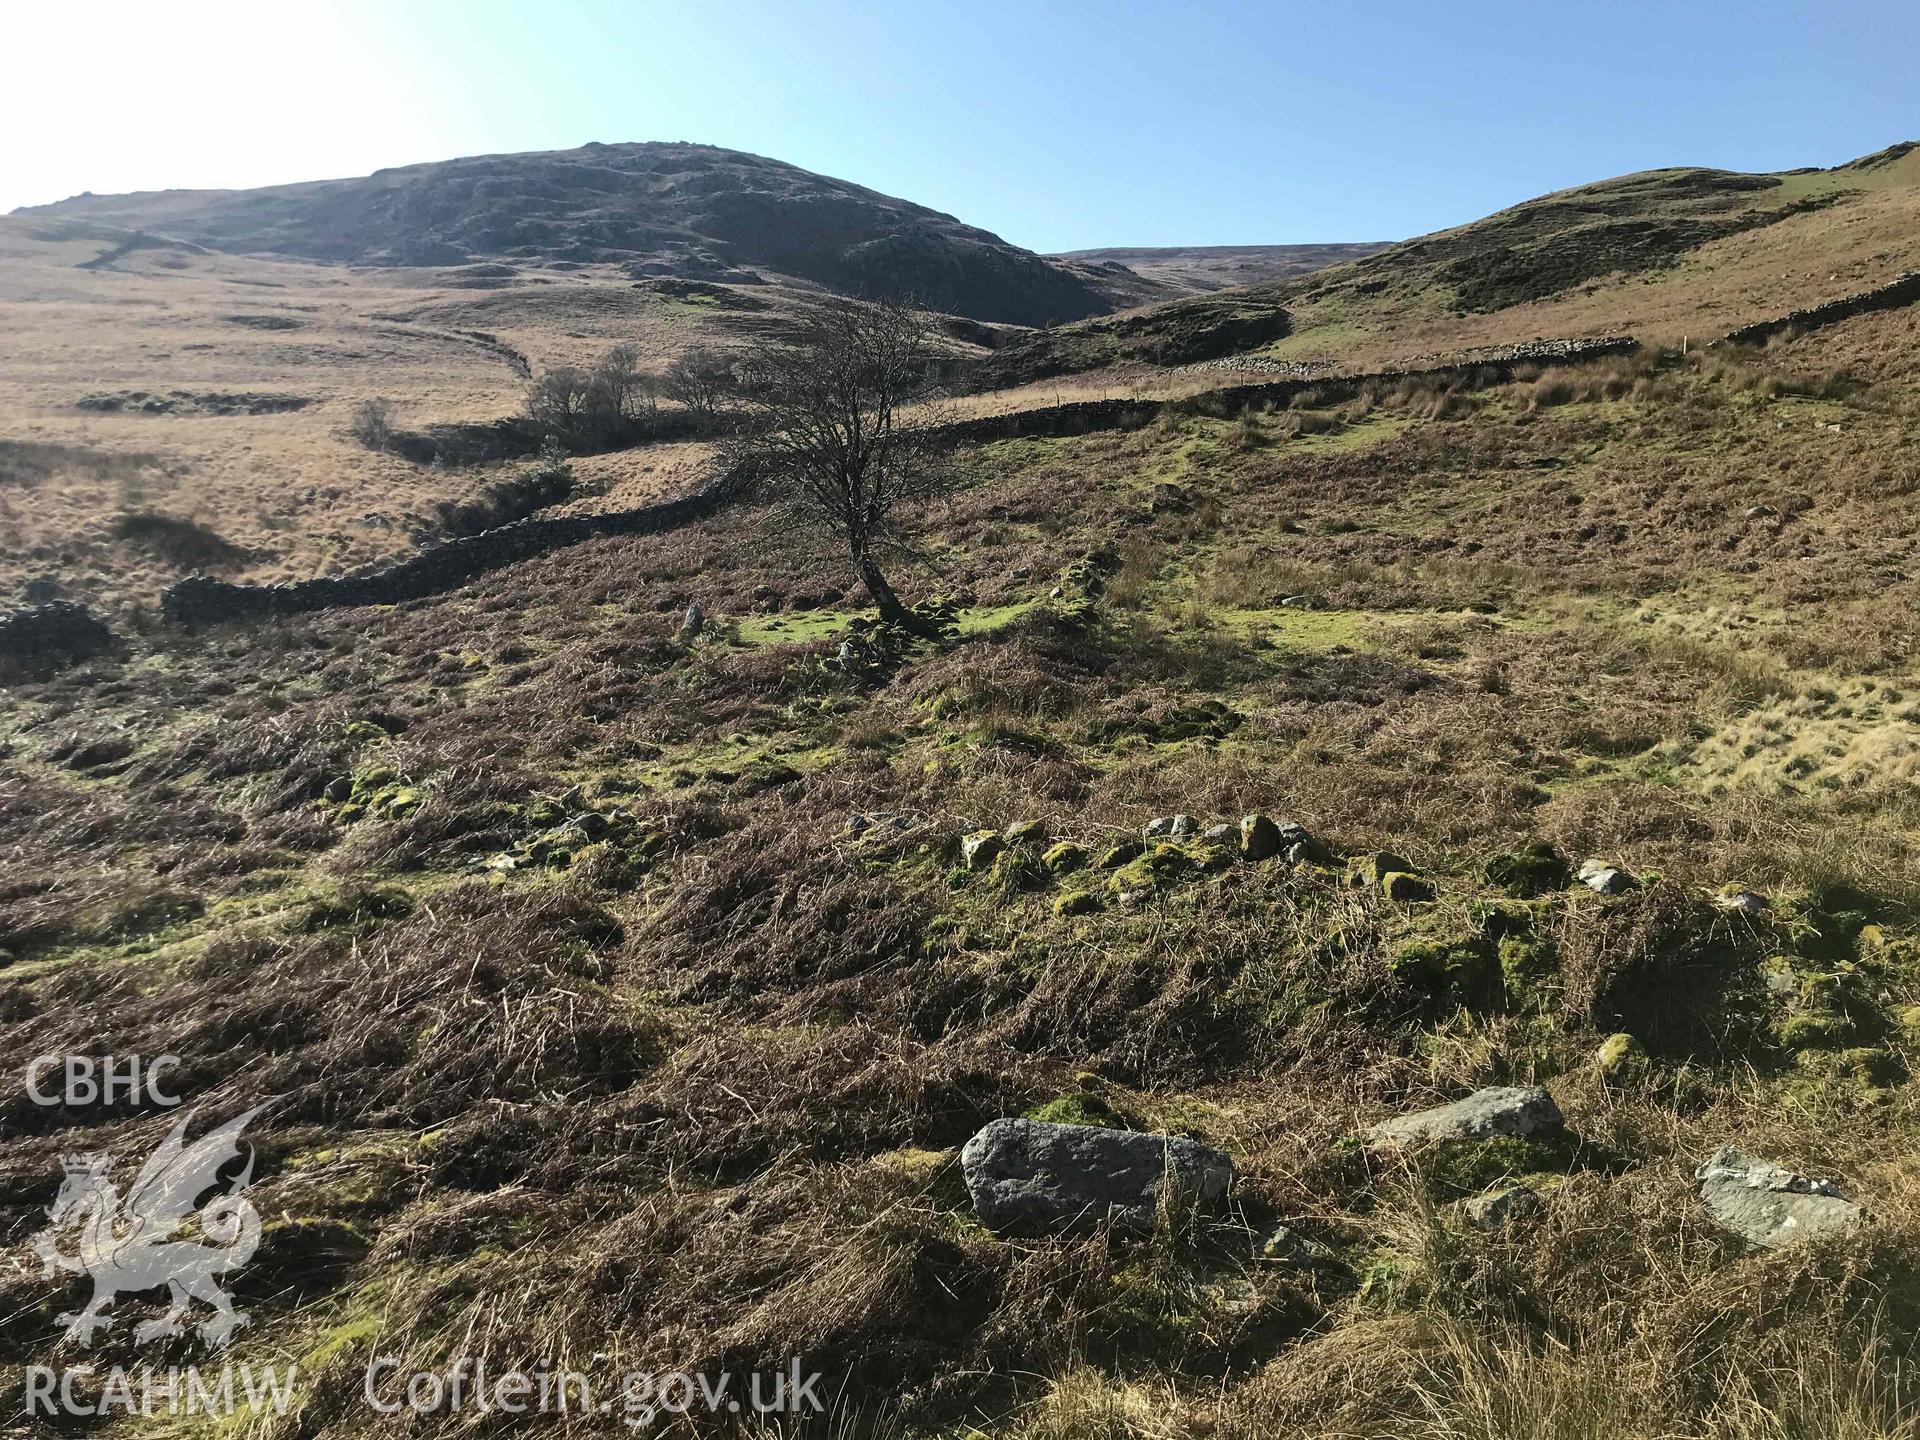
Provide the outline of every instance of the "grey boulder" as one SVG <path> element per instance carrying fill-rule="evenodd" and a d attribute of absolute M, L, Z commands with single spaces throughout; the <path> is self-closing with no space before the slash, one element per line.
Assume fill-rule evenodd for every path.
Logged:
<path fill-rule="evenodd" d="M 1578 868 L 1578 879 L 1597 894 L 1608 896 L 1623 893 L 1634 888 L 1638 883 L 1629 872 L 1601 861 L 1589 859 Z"/>
<path fill-rule="evenodd" d="M 1450 1104 L 1380 1122 L 1365 1131 L 1366 1142 L 1377 1147 L 1432 1141 L 1475 1140 L 1495 1138 L 1553 1138 L 1564 1131 L 1564 1117 L 1550 1094 L 1542 1088 L 1494 1087 L 1483 1089 Z"/>
<path fill-rule="evenodd" d="M 997 1232 L 1038 1235 L 1087 1230 L 1110 1219 L 1118 1229 L 1137 1235 L 1153 1232 L 1163 1193 L 1171 1184 L 1170 1204 L 1192 1204 L 1218 1199 L 1229 1187 L 1234 1172 L 1228 1156 L 1191 1139 L 1121 1130 L 1020 1119 L 999 1119 L 983 1127 L 962 1148 L 962 1168 L 969 1194 L 982 1221 Z"/>
<path fill-rule="evenodd" d="M 1841 1196 L 1829 1180 L 1812 1180 L 1727 1144 L 1714 1153 L 1698 1170 L 1702 1198 L 1715 1222 L 1759 1246 L 1774 1247 L 1850 1228 L 1865 1218 L 1863 1208 Z"/>
<path fill-rule="evenodd" d="M 1183 813 L 1170 816 L 1155 817 L 1144 828 L 1144 836 L 1149 839 L 1183 839 L 1196 834 L 1200 828 L 1196 819 L 1188 814 Z"/>

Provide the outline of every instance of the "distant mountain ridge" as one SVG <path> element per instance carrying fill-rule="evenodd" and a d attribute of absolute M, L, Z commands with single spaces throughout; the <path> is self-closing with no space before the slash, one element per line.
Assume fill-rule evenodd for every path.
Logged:
<path fill-rule="evenodd" d="M 1147 247 L 1112 247 L 1056 253 L 1052 258 L 1089 265 L 1120 265 L 1148 282 L 1150 293 L 1142 295 L 1143 302 L 1275 282 L 1337 264 L 1357 260 L 1387 248 L 1392 241 L 1320 244 Z"/>
<path fill-rule="evenodd" d="M 336 263 L 445 266 L 489 259 L 621 264 L 638 279 L 652 274 L 747 283 L 768 276 L 792 277 L 852 294 L 903 296 L 975 320 L 1040 326 L 1097 315 L 1128 302 L 1129 275 L 1040 256 L 940 212 L 778 161 L 706 145 L 647 142 L 585 145 L 573 150 L 473 157 L 384 169 L 368 176 L 241 190 L 187 190 L 80 196 L 16 213 L 86 218 L 233 252 L 275 254 Z"/>

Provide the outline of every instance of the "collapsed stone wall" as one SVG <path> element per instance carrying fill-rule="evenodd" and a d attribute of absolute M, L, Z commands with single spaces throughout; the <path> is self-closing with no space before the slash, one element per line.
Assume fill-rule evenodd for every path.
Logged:
<path fill-rule="evenodd" d="M 83 606 L 69 601 L 55 601 L 0 617 L 0 679 L 8 680 L 30 676 L 101 653 L 112 645 L 114 639 L 108 627 Z"/>
<path fill-rule="evenodd" d="M 941 434 L 955 443 L 977 443 L 1011 438 L 1067 436 L 1108 429 L 1140 428 L 1165 410 L 1190 411 L 1226 418 L 1260 405 L 1293 398 L 1312 390 L 1334 395 L 1370 384 L 1471 379 L 1493 382 L 1507 379 L 1522 365 L 1581 362 L 1632 351 L 1639 343 L 1630 337 L 1602 337 L 1590 339 L 1535 341 L 1480 352 L 1468 360 L 1422 368 L 1404 368 L 1346 376 L 1301 376 L 1211 389 L 1193 396 L 1167 400 L 1127 398 L 1077 402 L 976 418 L 943 427 Z"/>
<path fill-rule="evenodd" d="M 743 481 L 730 474 L 685 497 L 633 509 L 584 515 L 527 518 L 437 546 L 389 567 L 364 573 L 261 586 L 190 577 L 165 590 L 161 610 L 166 621 L 187 626 L 289 615 L 333 607 L 397 603 L 449 590 L 479 575 L 557 549 L 606 536 L 660 533 L 689 523 L 727 504 Z"/>
<path fill-rule="evenodd" d="M 1807 330 L 1833 324 L 1865 313 L 1896 308 L 1920 302 L 1920 270 L 1904 274 L 1888 284 L 1823 304 L 1798 310 L 1734 330 L 1715 343 L 1736 345 L 1760 343 L 1778 334 L 1793 330 Z"/>

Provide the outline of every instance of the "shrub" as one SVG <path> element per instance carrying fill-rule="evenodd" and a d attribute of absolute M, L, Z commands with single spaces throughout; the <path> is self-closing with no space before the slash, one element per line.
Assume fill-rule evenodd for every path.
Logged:
<path fill-rule="evenodd" d="M 389 399 L 379 397 L 365 400 L 356 408 L 349 427 L 352 438 L 369 450 L 386 453 L 393 447 L 395 432 L 392 421 L 394 406 Z"/>

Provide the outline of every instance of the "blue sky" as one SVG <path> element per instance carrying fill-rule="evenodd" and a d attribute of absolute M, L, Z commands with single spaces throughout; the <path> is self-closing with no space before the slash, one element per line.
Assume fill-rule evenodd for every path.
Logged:
<path fill-rule="evenodd" d="M 1144 3 L 774 3 L 534 5 L 492 0 L 287 5 L 104 3 L 22 7 L 7 20 L 12 62 L 0 90 L 0 211 L 81 191 L 281 183 L 457 155 L 637 139 L 696 140 L 774 156 L 948 211 L 1032 248 L 1393 239 L 1458 223 L 1551 189 L 1669 163 L 1762 169 L 1834 164 L 1920 133 L 1920 5 L 1904 0 L 1804 4 Z"/>

